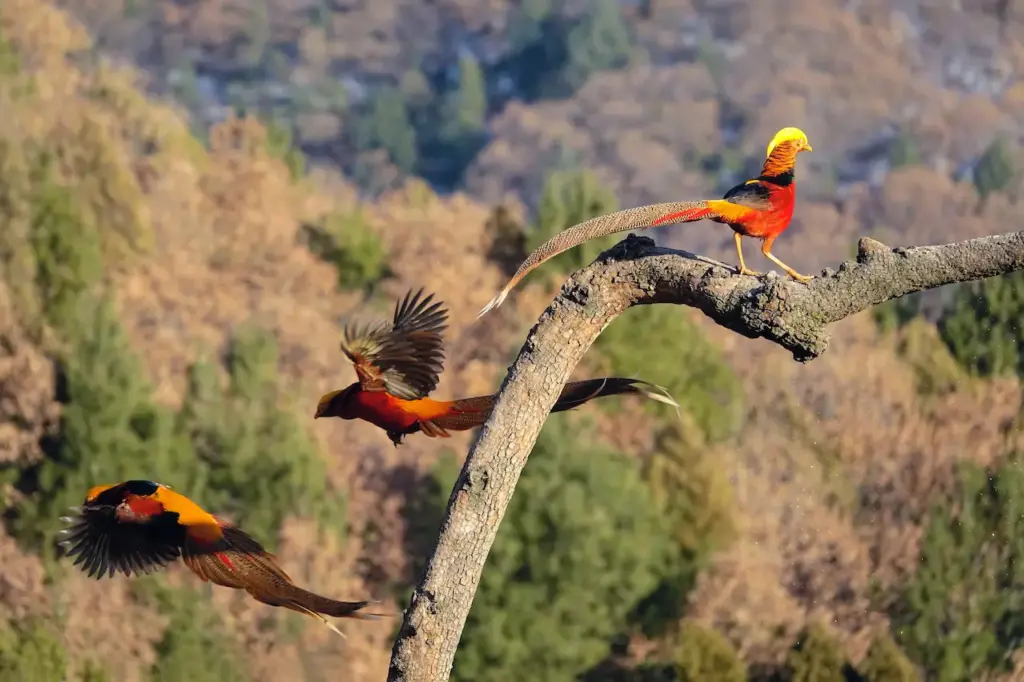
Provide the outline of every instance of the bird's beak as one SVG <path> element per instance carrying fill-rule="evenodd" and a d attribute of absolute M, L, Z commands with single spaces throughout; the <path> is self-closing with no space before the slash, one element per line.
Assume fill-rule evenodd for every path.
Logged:
<path fill-rule="evenodd" d="M 806 144 L 805 142 L 803 149 L 808 152 L 813 151 L 813 149 L 809 142 L 807 142 Z"/>

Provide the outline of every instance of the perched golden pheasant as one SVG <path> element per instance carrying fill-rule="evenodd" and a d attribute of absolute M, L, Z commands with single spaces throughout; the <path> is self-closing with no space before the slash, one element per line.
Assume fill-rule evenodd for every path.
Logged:
<path fill-rule="evenodd" d="M 584 242 L 619 232 L 670 224 L 708 219 L 729 225 L 733 230 L 741 275 L 760 275 L 746 267 L 741 248 L 741 237 L 746 236 L 762 240 L 762 253 L 796 280 L 806 283 L 811 277 L 797 272 L 770 252 L 775 239 L 790 225 L 795 203 L 795 166 L 797 153 L 813 150 L 805 133 L 796 127 L 787 127 L 777 132 L 767 147 L 766 158 L 759 176 L 732 188 L 720 199 L 663 203 L 627 209 L 591 219 L 568 228 L 556 234 L 530 254 L 504 288 L 480 311 L 478 318 L 501 305 L 509 293 L 529 272 L 555 256 Z"/>
<path fill-rule="evenodd" d="M 375 601 L 344 602 L 326 598 L 296 586 L 259 542 L 234 525 L 210 514 L 188 498 L 163 485 L 148 480 L 130 480 L 117 484 L 96 486 L 90 489 L 82 506 L 71 509 L 75 515 L 61 519 L 72 525 L 60 532 L 67 537 L 60 543 L 85 573 L 98 579 L 120 572 L 127 576 L 149 573 L 181 558 L 187 567 L 202 579 L 222 586 L 244 590 L 261 603 L 287 608 L 319 619 L 340 635 L 344 636 L 324 615 L 369 620 L 379 618 L 381 614 L 361 613 L 364 608 Z"/>
<path fill-rule="evenodd" d="M 462 431 L 483 425 L 493 408 L 496 394 L 449 401 L 437 401 L 427 397 L 437 386 L 444 362 L 443 337 L 448 313 L 441 302 L 433 302 L 433 295 L 424 297 L 421 289 L 414 293 L 410 291 L 397 305 L 391 322 L 379 321 L 363 327 L 345 326 L 341 349 L 354 366 L 358 381 L 343 389 L 330 392 L 320 398 L 314 416 L 365 420 L 383 429 L 397 448 L 406 435 L 421 432 L 430 437 L 450 437 L 449 431 Z M 625 394 L 638 394 L 679 408 L 677 404 L 662 388 L 641 380 L 613 377 L 607 377 L 566 383 L 551 412 L 568 410 L 600 397 Z"/>

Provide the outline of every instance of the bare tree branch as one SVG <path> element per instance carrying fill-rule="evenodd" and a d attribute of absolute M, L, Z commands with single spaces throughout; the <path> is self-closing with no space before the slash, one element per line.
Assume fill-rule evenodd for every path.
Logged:
<path fill-rule="evenodd" d="M 827 325 L 885 301 L 911 293 L 956 282 L 975 280 L 1024 268 L 1024 231 L 937 246 L 891 249 L 872 239 L 861 238 L 856 262 L 844 262 L 836 273 L 829 270 L 805 285 L 771 274 L 758 278 L 737 276 L 733 267 L 686 253 L 656 247 L 650 238 L 631 235 L 571 277 L 531 331 L 504 382 L 491 415 L 471 449 L 452 494 L 432 557 L 412 598 L 393 649 L 388 682 L 445 682 L 449 677 L 456 649 L 489 551 L 524 466 L 552 406 L 579 360 L 606 326 L 631 306 L 655 303 L 672 303 L 696 306 L 716 322 L 747 337 L 769 339 L 790 351 L 795 359 L 804 363 L 824 353 L 828 343 Z"/>

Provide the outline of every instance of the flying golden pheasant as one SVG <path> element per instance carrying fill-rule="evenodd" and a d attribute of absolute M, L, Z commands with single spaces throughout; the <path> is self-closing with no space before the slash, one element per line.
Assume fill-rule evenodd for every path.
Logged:
<path fill-rule="evenodd" d="M 801 151 L 813 151 L 805 133 L 798 128 L 788 127 L 778 131 L 767 146 L 766 158 L 759 176 L 732 188 L 720 199 L 664 203 L 627 209 L 591 219 L 568 228 L 556 234 L 530 254 L 504 288 L 480 311 L 478 318 L 501 305 L 510 292 L 528 273 L 548 260 L 584 242 L 615 233 L 663 225 L 708 219 L 729 225 L 733 230 L 741 275 L 760 275 L 746 267 L 741 248 L 741 237 L 746 236 L 762 240 L 762 253 L 796 280 L 806 283 L 811 277 L 797 272 L 771 253 L 771 247 L 778 236 L 789 226 L 794 209 L 796 184 L 794 180 L 796 157 Z"/>
<path fill-rule="evenodd" d="M 361 613 L 362 609 L 376 601 L 347 602 L 333 600 L 297 587 L 259 542 L 234 525 L 210 514 L 188 498 L 163 485 L 148 480 L 130 480 L 117 484 L 96 486 L 90 489 L 82 506 L 71 509 L 75 515 L 61 519 L 72 525 L 60 532 L 67 537 L 60 543 L 69 556 L 77 557 L 74 563 L 90 576 L 99 579 L 120 572 L 127 576 L 149 573 L 181 558 L 187 567 L 202 579 L 222 586 L 244 590 L 261 603 L 287 608 L 320 620 L 340 635 L 344 636 L 324 615 L 369 620 L 379 618 L 381 614 Z"/>
<path fill-rule="evenodd" d="M 427 397 L 437 386 L 444 362 L 443 337 L 448 313 L 441 302 L 433 302 L 433 295 L 424 297 L 422 289 L 414 293 L 410 291 L 397 305 L 391 322 L 380 321 L 361 327 L 346 325 L 341 346 L 342 350 L 354 366 L 358 381 L 345 388 L 325 394 L 319 401 L 314 416 L 365 420 L 384 430 L 397 448 L 406 435 L 421 432 L 430 437 L 450 437 L 449 431 L 467 430 L 484 424 L 493 408 L 496 394 L 449 401 L 437 401 Z M 572 409 L 599 397 L 636 393 L 678 408 L 677 403 L 661 388 L 642 380 L 608 377 L 566 383 L 551 412 L 557 412 Z"/>

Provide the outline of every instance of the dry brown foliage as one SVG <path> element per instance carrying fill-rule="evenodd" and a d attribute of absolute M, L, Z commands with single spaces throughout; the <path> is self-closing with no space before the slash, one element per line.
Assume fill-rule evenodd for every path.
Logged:
<path fill-rule="evenodd" d="M 915 337 L 880 337 L 866 315 L 841 323 L 830 352 L 811 365 L 795 366 L 782 350 L 705 325 L 745 383 L 750 405 L 741 436 L 715 450 L 732 481 L 740 538 L 717 558 L 693 596 L 690 615 L 718 626 L 752 659 L 777 660 L 792 634 L 813 618 L 833 622 L 856 659 L 884 618 L 867 597 L 872 576 L 892 585 L 913 565 L 922 512 L 934 494 L 949 485 L 951 465 L 962 458 L 986 464 L 1021 442 L 1014 428 L 1022 397 L 1017 380 L 977 381 L 950 375 L 928 330 Z M 266 155 L 263 129 L 251 120 L 229 118 L 212 132 L 209 152 L 193 140 L 179 111 L 141 95 L 137 74 L 123 68 L 80 69 L 71 56 L 89 45 L 88 36 L 67 15 L 38 0 L 5 0 L 0 13 L 4 35 L 16 43 L 38 89 L 32 101 L 5 107 L 5 136 L 65 141 L 61 168 L 91 197 L 106 197 L 92 208 L 97 218 L 125 227 L 126 245 L 142 254 L 113 275 L 122 317 L 163 402 L 180 401 L 187 364 L 222 347 L 234 326 L 253 319 L 273 329 L 280 342 L 283 372 L 309 415 L 319 394 L 354 380 L 337 349 L 338 317 L 364 303 L 356 295 L 336 292 L 334 271 L 296 242 L 300 224 L 332 211 L 356 209 L 353 189 L 326 170 L 295 184 L 281 162 Z M 740 143 L 757 154 L 769 130 L 799 118 L 842 148 L 907 102 L 922 102 L 921 150 L 949 163 L 899 170 L 880 189 L 856 185 L 841 207 L 804 200 L 778 249 L 798 269 L 816 269 L 846 256 L 855 236 L 872 233 L 895 245 L 983 235 L 1014 216 L 1017 206 L 997 196 L 976 216 L 972 187 L 948 180 L 948 165 L 978 150 L 976 132 L 1020 115 L 1024 95 L 1011 90 L 1000 102 L 963 98 L 916 80 L 905 58 L 915 43 L 881 20 L 881 2 L 864 2 L 858 16 L 830 4 L 776 1 L 731 30 L 748 44 L 785 24 L 791 31 L 738 56 L 723 87 L 743 106 L 761 112 Z M 622 205 L 707 193 L 710 182 L 681 158 L 717 148 L 717 86 L 704 65 L 654 66 L 596 76 L 572 101 L 511 107 L 494 123 L 497 137 L 470 173 L 472 191 L 497 199 L 510 189 L 535 195 L 540 159 L 561 140 L 618 192 Z M 385 239 L 395 275 L 371 304 L 386 315 L 387 299 L 419 285 L 437 292 L 452 309 L 447 368 L 438 397 L 493 392 L 521 339 L 552 292 L 528 285 L 508 307 L 516 312 L 469 325 L 504 277 L 486 258 L 488 206 L 462 195 L 440 199 L 414 181 L 363 208 L 368 221 Z M 306 519 L 289 519 L 284 531 L 286 570 L 326 592 L 362 595 L 403 576 L 408 560 L 402 549 L 401 492 L 416 480 L 395 471 L 425 471 L 445 446 L 464 454 L 470 434 L 444 441 L 413 436 L 398 450 L 372 425 L 337 421 L 312 425 L 335 482 L 350 489 L 352 534 L 343 546 L 323 546 Z M 58 597 L 68 608 L 67 644 L 73 660 L 100 658 L 118 679 L 133 680 L 151 660 L 163 620 L 134 605 L 123 580 L 99 584 L 76 576 L 60 596 L 44 587 L 41 563 L 0 534 L 0 608 L 14 615 L 47 610 Z M 384 679 L 392 623 L 347 626 L 349 641 L 340 649 L 316 623 L 305 628 L 299 645 L 274 643 L 257 627 L 266 609 L 228 594 L 214 593 L 264 680 L 294 674 L 302 655 L 356 682 Z M 4 290 L 0 291 L 0 460 L 39 458 L 38 439 L 60 416 L 52 397 L 53 371 L 42 352 L 17 327 Z M 391 34 L 396 3 L 363 3 L 375 18 L 353 36 L 341 33 L 330 50 L 390 69 L 397 58 L 394 43 L 369 44 L 375 25 Z M 588 407 L 608 441 L 639 454 L 652 447 L 646 414 L 624 400 L 615 417 Z M 200 42 L 225 40 L 224 3 L 198 3 L 167 21 Z M 672 242 L 729 258 L 729 234 L 701 225 L 673 231 Z M 920 372 L 946 371 L 938 392 L 921 393 Z M 708 3 L 663 2 L 664 11 L 692 11 Z M 799 39 L 803 64 L 779 64 Z M 652 21 L 650 44 L 673 44 Z M 1015 64 L 1024 52 L 1018 45 L 1000 53 Z M 488 10 L 477 7 L 463 16 L 479 24 Z"/>

